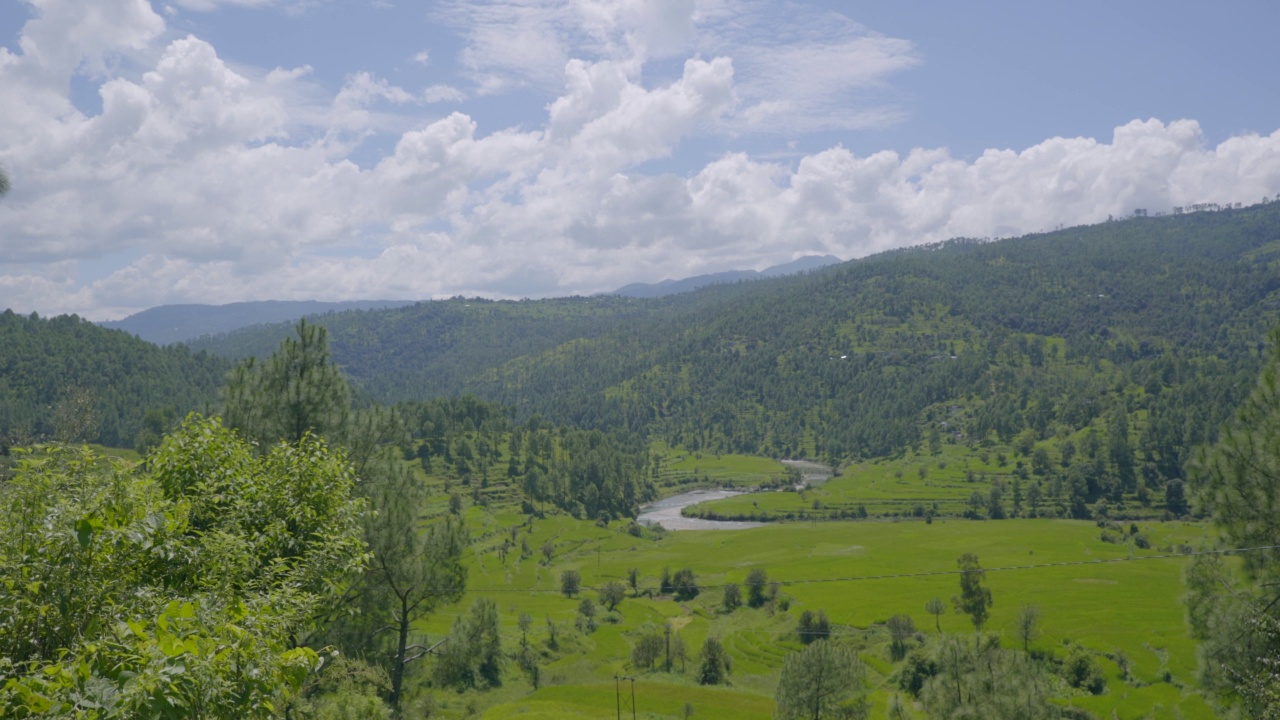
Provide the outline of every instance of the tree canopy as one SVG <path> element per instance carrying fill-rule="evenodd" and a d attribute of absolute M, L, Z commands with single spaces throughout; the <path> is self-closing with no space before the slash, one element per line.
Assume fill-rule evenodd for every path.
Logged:
<path fill-rule="evenodd" d="M 776 716 L 780 720 L 818 720 L 835 717 L 867 717 L 869 707 L 862 694 L 866 671 L 861 661 L 852 649 L 829 640 L 821 640 L 805 646 L 803 650 L 789 654 L 785 659 L 775 697 L 777 708 Z"/>
<path fill-rule="evenodd" d="M 160 444 L 141 467 L 105 461 L 88 450 L 53 446 L 24 455 L 10 480 L 0 484 L 0 605 L 6 608 L 0 628 L 0 715 L 19 718 L 50 713 L 88 718 L 177 717 L 271 717 L 288 704 L 323 659 L 314 649 L 294 646 L 293 637 L 306 630 L 341 578 L 360 568 L 367 559 L 358 528 L 363 505 L 352 497 L 353 478 L 342 456 L 308 435 L 295 445 L 277 445 L 261 455 L 214 419 L 192 417 Z"/>
<path fill-rule="evenodd" d="M 1280 530 L 1275 519 L 1280 516 L 1280 330 L 1272 333 L 1268 361 L 1251 392 L 1224 431 L 1218 443 L 1200 457 L 1194 477 L 1196 494 L 1203 508 L 1211 514 L 1225 541 L 1231 548 L 1265 548 L 1241 553 L 1246 580 L 1238 578 L 1220 556 L 1198 556 L 1187 570 L 1188 597 L 1186 601 L 1192 633 L 1202 641 L 1201 681 L 1224 705 L 1240 705 L 1248 716 L 1270 720 L 1280 717 L 1280 683 L 1275 672 L 1280 663 L 1280 592 L 1277 587 L 1280 577 Z"/>

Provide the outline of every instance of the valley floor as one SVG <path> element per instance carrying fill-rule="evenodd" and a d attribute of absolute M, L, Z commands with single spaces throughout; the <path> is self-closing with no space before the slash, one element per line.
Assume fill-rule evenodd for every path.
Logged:
<path fill-rule="evenodd" d="M 854 643 L 871 672 L 873 717 L 885 717 L 893 696 L 909 701 L 892 680 L 901 663 L 892 662 L 883 623 L 894 614 L 909 614 L 922 633 L 918 643 L 939 632 L 974 635 L 969 619 L 950 610 L 936 620 L 924 610 L 930 598 L 950 599 L 959 589 L 956 558 L 967 551 L 979 556 L 995 601 L 985 632 L 1000 635 L 1006 648 L 1016 646 L 1013 622 L 1023 604 L 1040 606 L 1043 631 L 1032 648 L 1061 658 L 1077 643 L 1093 653 L 1106 677 L 1106 692 L 1096 696 L 1066 688 L 1060 700 L 1108 718 L 1214 718 L 1196 687 L 1196 648 L 1186 631 L 1182 595 L 1183 552 L 1206 537 L 1206 526 L 1180 522 L 1142 522 L 1139 530 L 1150 539 L 1150 549 L 1104 541 L 1094 522 L 1055 520 L 850 522 L 784 523 L 746 530 L 631 534 L 620 521 L 607 528 L 557 515 L 525 524 L 524 516 L 471 509 L 468 522 L 487 533 L 472 557 L 468 599 L 433 617 L 420 629 L 440 638 L 475 597 L 491 597 L 500 607 L 505 647 L 513 654 L 522 642 L 516 618 L 525 613 L 535 620 L 526 638 L 541 659 L 541 688 L 535 691 L 512 663 L 501 688 L 482 694 L 438 691 L 434 700 L 445 717 L 481 712 L 485 718 L 610 717 L 616 713 L 615 675 L 634 677 L 637 717 L 683 717 L 688 702 L 696 718 L 769 718 L 784 656 L 799 647 L 795 618 L 803 611 L 824 610 L 834 624 L 833 636 Z M 669 623 L 688 649 L 689 659 L 669 672 L 634 668 L 628 658 L 639 635 Z M 628 588 L 626 600 L 591 633 L 573 629 L 581 598 L 596 598 L 595 589 L 610 581 L 626 582 L 631 568 L 638 570 L 639 597 Z M 765 569 L 785 600 L 768 608 L 722 610 L 723 585 L 742 582 L 753 568 Z M 709 635 L 721 639 L 731 656 L 732 672 L 728 686 L 702 687 L 692 680 L 697 651 Z M 702 592 L 684 603 L 656 593 L 663 569 L 693 569 Z M 551 556 L 510 552 L 501 560 L 497 548 L 513 527 L 530 548 L 551 547 Z M 566 569 L 581 572 L 583 591 L 573 598 L 561 595 L 559 578 Z M 549 623 L 556 625 L 557 649 L 549 646 Z"/>

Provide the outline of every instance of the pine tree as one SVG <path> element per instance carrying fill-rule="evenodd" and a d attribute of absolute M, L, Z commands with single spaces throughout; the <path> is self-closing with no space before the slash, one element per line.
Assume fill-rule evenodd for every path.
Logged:
<path fill-rule="evenodd" d="M 294 444 L 309 432 L 335 440 L 345 438 L 350 418 L 350 393 L 347 383 L 330 357 L 326 328 L 303 320 L 295 327 L 297 338 L 289 338 L 263 363 L 251 357 L 233 369 L 224 393 L 224 418 L 228 425 L 264 446 L 282 440 Z"/>

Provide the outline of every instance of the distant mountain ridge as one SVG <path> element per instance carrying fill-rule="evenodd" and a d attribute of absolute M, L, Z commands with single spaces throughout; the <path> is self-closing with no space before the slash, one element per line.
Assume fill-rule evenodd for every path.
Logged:
<path fill-rule="evenodd" d="M 375 300 L 338 302 L 269 300 L 231 303 L 223 305 L 197 304 L 176 304 L 157 306 L 119 320 L 97 323 L 104 328 L 123 330 L 150 342 L 162 345 L 191 341 L 206 336 L 232 332 L 257 325 L 291 322 L 306 316 L 341 312 L 392 309 L 412 305 L 417 301 L 397 300 Z M 792 275 L 844 262 L 840 258 L 829 255 L 812 255 L 761 270 L 728 271 L 675 280 L 668 279 L 657 283 L 632 283 L 608 294 L 636 298 L 655 298 L 688 292 L 705 286 Z"/>
<path fill-rule="evenodd" d="M 140 312 L 120 320 L 99 323 L 102 327 L 123 330 L 150 342 L 163 345 L 187 341 L 207 335 L 219 334 L 255 325 L 293 321 L 306 316 L 335 312 L 396 308 L 412 304 L 416 301 L 398 300 L 376 300 L 333 302 L 309 301 L 269 301 L 234 302 L 226 305 L 191 304 L 163 305 Z"/>
<path fill-rule="evenodd" d="M 800 258 L 791 262 L 770 267 L 760 271 L 749 270 L 721 272 L 696 276 L 679 280 L 667 279 L 657 283 L 632 283 L 609 294 L 639 298 L 651 298 L 687 292 L 710 285 L 731 283 L 750 280 L 779 277 L 801 273 L 845 262 L 839 258 L 831 255 L 813 255 Z"/>

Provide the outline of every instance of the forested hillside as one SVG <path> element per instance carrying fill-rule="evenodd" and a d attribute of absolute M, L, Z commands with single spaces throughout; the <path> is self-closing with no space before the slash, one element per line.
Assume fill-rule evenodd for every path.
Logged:
<path fill-rule="evenodd" d="M 446 478 L 447 491 L 454 490 L 453 480 L 479 504 L 487 506 L 491 503 L 523 504 L 526 511 L 554 506 L 571 512 L 575 517 L 604 518 L 634 517 L 640 504 L 657 497 L 648 445 L 636 434 L 610 433 L 553 425 L 536 417 L 515 424 L 502 406 L 467 397 L 402 404 L 398 409 L 407 424 L 412 442 L 405 447 L 407 456 L 411 451 L 425 473 Z"/>
<path fill-rule="evenodd" d="M 1279 320 L 1280 204 L 1236 210 L 1127 220 L 996 242 L 960 241 L 887 253 L 798 277 L 722 286 L 660 300 L 585 298 L 516 302 L 462 300 L 329 318 L 335 357 L 363 392 L 385 402 L 468 392 L 563 422 L 646 431 L 691 449 L 842 459 L 883 455 L 940 437 L 1009 440 L 1027 431 L 1039 437 L 1091 427 L 1103 445 L 1132 445 L 1134 461 L 1111 461 L 1107 472 L 1130 484 L 1140 462 L 1154 479 L 1180 477 L 1187 449 L 1210 438 L 1255 376 L 1265 333 Z M 288 331 L 280 326 L 199 345 L 231 355 L 265 353 Z"/>
<path fill-rule="evenodd" d="M 534 356 L 578 339 L 600 337 L 616 327 L 648 317 L 666 303 L 605 296 L 510 302 L 458 298 L 381 311 L 335 313 L 314 319 L 329 328 L 334 357 L 355 384 L 355 390 L 382 402 L 427 399 L 443 395 L 455 395 L 478 372 L 520 357 Z M 234 359 L 265 356 L 294 331 L 292 323 L 279 323 L 194 341 L 188 345 Z"/>
<path fill-rule="evenodd" d="M 7 310 L 0 314 L 0 441 L 11 444 L 55 437 L 73 441 L 93 441 L 116 447 L 134 447 L 145 431 L 155 440 L 188 411 L 212 405 L 231 365 L 223 359 L 181 346 L 161 348 L 120 331 L 108 330 L 72 315 L 48 319 L 19 315 Z"/>

